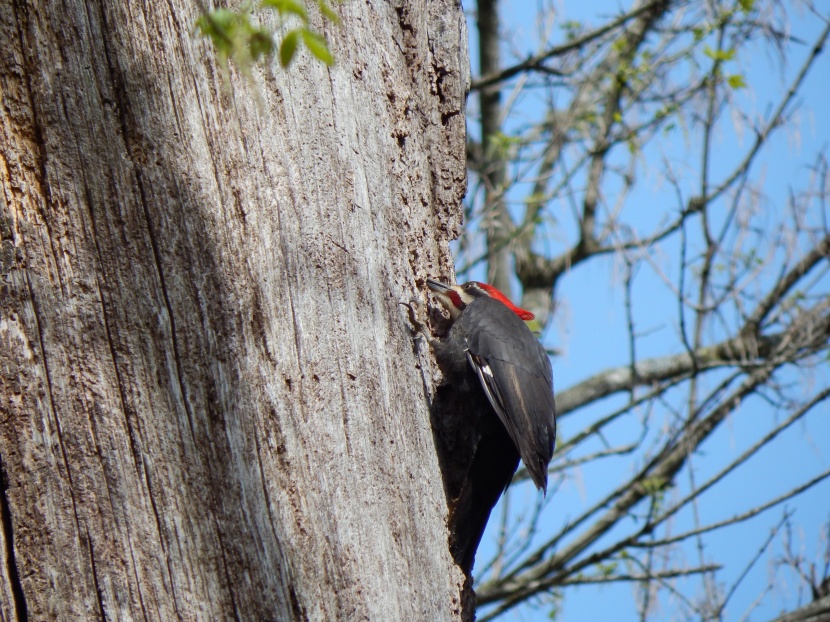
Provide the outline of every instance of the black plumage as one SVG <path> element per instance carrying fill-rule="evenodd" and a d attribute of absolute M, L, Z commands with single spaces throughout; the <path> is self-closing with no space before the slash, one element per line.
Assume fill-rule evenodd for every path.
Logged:
<path fill-rule="evenodd" d="M 555 406 L 552 388 L 552 370 L 546 351 L 516 313 L 476 284 L 461 285 L 466 301 L 437 292 L 444 305 L 454 304 L 454 321 L 446 337 L 432 344 L 453 387 L 463 394 L 458 401 L 465 410 L 469 425 L 476 427 L 475 445 L 470 462 L 456 497 L 451 502 L 451 549 L 456 562 L 469 574 L 473 564 L 476 551 L 492 509 L 512 479 L 521 458 L 537 487 L 546 492 L 548 467 L 555 445 Z M 434 292 L 439 284 L 430 282 Z"/>
<path fill-rule="evenodd" d="M 489 401 L 517 449 L 537 488 L 546 492 L 547 480 L 547 468 L 552 456 L 555 440 L 555 404 L 552 389 L 552 369 L 546 351 L 523 322 L 502 303 L 491 298 L 476 298 L 467 307 L 456 325 L 464 331 L 467 345 L 467 356 L 479 379 Z"/>

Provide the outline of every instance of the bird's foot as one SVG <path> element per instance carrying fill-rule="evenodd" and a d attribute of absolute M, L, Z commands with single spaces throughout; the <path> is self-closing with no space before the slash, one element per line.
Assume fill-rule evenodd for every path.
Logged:
<path fill-rule="evenodd" d="M 422 338 L 429 340 L 429 336 L 426 327 L 426 323 L 420 319 L 424 316 L 424 309 L 421 301 L 413 297 L 407 302 L 399 302 L 399 304 L 407 308 L 409 321 L 412 326 L 415 339 Z"/>

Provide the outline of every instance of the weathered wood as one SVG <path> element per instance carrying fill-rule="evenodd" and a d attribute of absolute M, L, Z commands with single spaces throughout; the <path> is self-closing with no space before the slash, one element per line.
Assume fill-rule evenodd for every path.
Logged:
<path fill-rule="evenodd" d="M 457 620 L 463 579 L 447 549 L 446 506 L 429 423 L 425 348 L 413 345 L 403 306 L 427 275 L 446 274 L 451 261 L 445 239 L 457 231 L 465 186 L 463 102 L 467 79 L 466 35 L 461 7 L 454 0 L 339 4 L 342 26 L 326 28 L 338 63 L 331 70 L 303 55 L 289 70 L 255 70 L 251 83 L 232 74 L 228 88 L 207 44 L 191 36 L 198 5 L 180 0 L 132 2 L 21 0 L 0 4 L 0 88 L 2 92 L 0 194 L 0 460 L 3 480 L 0 582 L 0 619 L 307 620 Z"/>

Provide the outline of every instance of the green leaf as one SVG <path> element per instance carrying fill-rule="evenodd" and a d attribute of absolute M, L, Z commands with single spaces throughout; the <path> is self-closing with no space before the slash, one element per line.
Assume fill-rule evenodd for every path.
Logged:
<path fill-rule="evenodd" d="M 285 68 L 289 65 L 295 54 L 298 45 L 300 33 L 300 29 L 295 29 L 286 34 L 280 46 L 280 65 Z"/>
<path fill-rule="evenodd" d="M 196 27 L 200 35 L 210 39 L 217 50 L 222 55 L 227 56 L 232 52 L 235 30 L 236 30 L 237 16 L 234 12 L 226 9 L 218 9 L 218 10 L 207 13 L 201 15 L 196 22 Z"/>
<path fill-rule="evenodd" d="M 252 33 L 249 40 L 249 46 L 251 58 L 256 61 L 262 56 L 267 56 L 271 54 L 274 46 L 274 42 L 271 34 L 266 28 L 261 28 Z"/>
<path fill-rule="evenodd" d="M 325 0 L 318 0 L 317 4 L 323 16 L 333 23 L 337 24 L 341 23 L 339 17 L 329 5 Z"/>
<path fill-rule="evenodd" d="M 306 9 L 304 5 L 296 0 L 262 0 L 262 6 L 275 9 L 283 16 L 288 15 L 295 15 L 302 19 L 304 23 L 308 23 L 308 17 Z"/>
<path fill-rule="evenodd" d="M 755 0 L 738 0 L 738 4 L 745 13 L 749 13 L 753 9 L 755 4 Z"/>
<path fill-rule="evenodd" d="M 739 74 L 735 74 L 727 77 L 727 82 L 731 88 L 738 90 L 739 89 L 746 88 L 747 84 L 743 76 Z"/>
<path fill-rule="evenodd" d="M 536 318 L 529 320 L 525 320 L 525 323 L 537 339 L 541 336 L 543 329 L 542 325 Z"/>
<path fill-rule="evenodd" d="M 666 479 L 659 476 L 653 476 L 642 480 L 642 486 L 647 495 L 654 495 L 665 489 L 669 482 Z"/>
<path fill-rule="evenodd" d="M 517 136 L 511 136 L 502 132 L 495 132 L 489 137 L 491 145 L 495 148 L 504 148 L 521 143 L 521 138 Z"/>
<path fill-rule="evenodd" d="M 212 33 L 219 29 L 225 29 L 231 26 L 237 17 L 237 14 L 230 10 L 226 9 L 218 9 L 202 15 L 197 21 L 197 25 L 207 34 Z"/>
<path fill-rule="evenodd" d="M 304 43 L 312 54 L 319 60 L 327 65 L 331 66 L 334 62 L 334 58 L 328 48 L 325 40 L 322 36 L 304 28 L 300 30 Z"/>
<path fill-rule="evenodd" d="M 714 60 L 724 62 L 732 60 L 736 56 L 736 51 L 734 48 L 730 50 L 714 50 L 710 47 L 707 44 L 704 48 L 704 54 L 708 57 Z"/>
<path fill-rule="evenodd" d="M 529 194 L 524 200 L 524 202 L 527 206 L 531 206 L 538 205 L 544 203 L 547 199 L 546 193 L 542 192 L 537 192 Z"/>
<path fill-rule="evenodd" d="M 251 40 L 261 32 L 250 24 L 248 12 L 237 13 L 226 9 L 218 9 L 201 15 L 197 20 L 195 25 L 200 35 L 211 40 L 221 64 L 226 66 L 228 59 L 232 59 L 239 63 L 243 71 L 249 68 L 252 53 L 256 51 L 259 55 L 268 49 L 267 32 L 265 41 L 260 36 L 256 42 Z"/>

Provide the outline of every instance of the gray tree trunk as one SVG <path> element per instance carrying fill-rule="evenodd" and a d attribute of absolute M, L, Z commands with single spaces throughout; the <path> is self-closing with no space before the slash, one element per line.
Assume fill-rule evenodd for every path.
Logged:
<path fill-rule="evenodd" d="M 425 394 L 432 381 L 425 347 L 413 344 L 401 301 L 418 294 L 424 276 L 446 274 L 451 260 L 445 240 L 458 229 L 465 183 L 463 98 L 467 79 L 466 35 L 461 7 L 453 0 L 337 4 L 343 23 L 327 30 L 338 65 L 329 69 L 303 55 L 289 70 L 255 70 L 252 83 L 232 75 L 228 89 L 209 46 L 191 35 L 198 4 L 187 1 L 18 0 L 0 3 L 0 185 L 0 461 L 2 468 L 0 551 L 0 620 L 222 620 L 446 620 L 459 618 L 463 578 L 447 549 L 446 509 Z"/>

